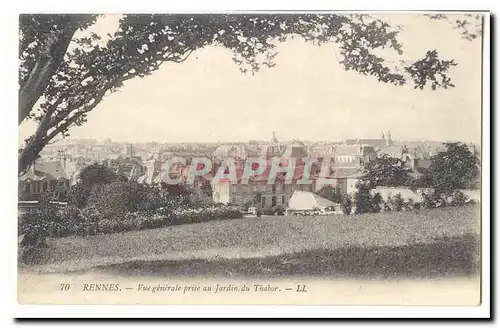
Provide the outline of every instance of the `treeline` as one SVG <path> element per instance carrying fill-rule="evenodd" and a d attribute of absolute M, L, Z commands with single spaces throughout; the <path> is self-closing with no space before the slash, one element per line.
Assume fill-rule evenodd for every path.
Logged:
<path fill-rule="evenodd" d="M 480 185 L 480 178 L 479 161 L 464 143 L 445 143 L 445 150 L 432 157 L 429 167 L 422 172 L 415 174 L 410 166 L 401 159 L 392 157 L 382 154 L 362 167 L 361 176 L 356 186 L 356 192 L 352 195 L 344 195 L 338 190 L 330 186 L 325 186 L 317 192 L 318 195 L 341 205 L 344 214 L 359 213 L 375 213 L 383 211 L 397 211 L 448 206 L 457 206 L 473 202 L 460 190 L 467 189 L 478 189 Z M 392 187 L 407 188 L 414 191 L 418 189 L 423 190 L 421 202 L 417 202 L 413 199 L 404 200 L 399 192 L 391 198 L 384 200 L 380 194 L 372 191 L 377 187 Z"/>

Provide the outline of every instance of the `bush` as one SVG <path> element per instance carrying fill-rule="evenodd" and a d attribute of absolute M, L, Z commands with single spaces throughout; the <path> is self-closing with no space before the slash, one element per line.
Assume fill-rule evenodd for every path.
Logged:
<path fill-rule="evenodd" d="M 272 210 L 273 215 L 277 215 L 281 216 L 284 215 L 285 211 L 284 207 L 280 205 L 277 205 L 273 207 Z"/>
<path fill-rule="evenodd" d="M 89 197 L 92 190 L 92 186 L 93 185 L 80 182 L 72 186 L 68 194 L 68 204 L 73 205 L 79 208 L 84 208 L 87 204 L 88 197 Z"/>
<path fill-rule="evenodd" d="M 160 228 L 164 226 L 165 226 L 165 221 L 163 216 L 156 214 L 144 213 L 140 213 L 140 212 L 136 214 L 135 226 L 135 230 L 152 229 Z"/>
<path fill-rule="evenodd" d="M 68 195 L 68 203 L 76 206 L 83 209 L 87 204 L 90 196 L 95 186 L 108 184 L 119 181 L 124 182 L 126 178 L 117 174 L 107 167 L 100 164 L 95 163 L 86 167 L 79 173 L 78 177 L 79 181 L 76 185 L 72 186 Z"/>
<path fill-rule="evenodd" d="M 403 209 L 406 211 L 411 211 L 413 210 L 415 206 L 415 201 L 414 203 L 413 199 L 408 199 L 405 203 L 404 201 Z"/>
<path fill-rule="evenodd" d="M 340 203 L 342 201 L 342 197 L 340 193 L 331 185 L 325 185 L 315 193 L 321 197 L 329 200 L 336 203 Z"/>
<path fill-rule="evenodd" d="M 397 193 L 392 200 L 391 207 L 393 211 L 400 211 L 402 210 L 404 205 L 404 201 L 400 193 Z"/>
<path fill-rule="evenodd" d="M 119 220 L 124 217 L 126 213 L 137 211 L 139 206 L 144 200 L 144 195 L 141 188 L 137 183 L 129 182 L 113 182 L 115 183 L 95 185 L 89 197 L 88 203 L 93 205 L 99 213 L 102 219 L 106 219 Z"/>
<path fill-rule="evenodd" d="M 119 227 L 120 225 L 118 221 L 111 219 L 103 219 L 98 221 L 97 226 L 97 232 L 105 234 L 118 232 L 120 231 Z"/>
<path fill-rule="evenodd" d="M 373 207 L 372 202 L 372 197 L 371 195 L 369 186 L 359 183 L 357 187 L 357 190 L 355 194 L 355 204 L 356 202 L 355 213 L 358 214 L 372 212 Z"/>
<path fill-rule="evenodd" d="M 342 210 L 345 215 L 347 215 L 351 214 L 352 208 L 352 203 L 350 198 L 348 195 L 344 195 L 342 201 L 341 207 L 342 205 Z"/>
<path fill-rule="evenodd" d="M 43 234 L 58 237 L 73 235 L 94 235 L 100 233 L 112 233 L 126 231 L 156 228 L 177 224 L 206 222 L 212 220 L 223 220 L 243 217 L 242 212 L 236 207 L 225 205 L 202 204 L 186 202 L 186 197 L 182 194 L 175 196 L 169 192 L 167 188 L 163 189 L 146 186 L 131 182 L 111 182 L 113 183 L 95 185 L 88 199 L 88 204 L 93 204 L 80 209 L 75 205 L 71 205 L 62 211 L 59 217 L 55 211 L 51 216 L 50 227 L 44 228 Z M 24 222 L 46 222 L 37 218 L 30 221 L 20 220 Z M 281 207 L 274 210 L 280 213 L 285 213 Z M 42 231 L 31 234 L 41 235 Z M 36 229 L 41 229 L 38 223 Z"/>
<path fill-rule="evenodd" d="M 81 232 L 84 228 L 84 222 L 81 214 L 79 209 L 75 206 L 70 205 L 62 210 L 59 218 L 56 223 L 55 232 L 54 237 L 63 237 L 78 234 L 82 234 Z"/>
<path fill-rule="evenodd" d="M 93 235 L 97 234 L 99 230 L 98 225 L 101 218 L 102 217 L 100 213 L 97 209 L 97 208 L 93 206 L 83 209 L 81 212 L 83 227 L 79 232 L 79 234 L 84 235 Z"/>
<path fill-rule="evenodd" d="M 36 256 L 40 249 L 46 246 L 46 238 L 50 235 L 54 228 L 58 215 L 56 208 L 50 205 L 48 205 L 41 208 L 31 209 L 22 214 L 19 219 L 18 230 L 18 235 L 20 238 L 19 242 L 20 260 L 24 262 L 31 262 L 35 260 Z"/>
<path fill-rule="evenodd" d="M 238 218 L 242 218 L 244 216 L 239 209 L 235 207 L 229 206 L 210 206 L 212 207 L 196 208 L 192 208 L 176 209 L 173 213 L 176 221 L 181 224 L 188 223 L 196 223 L 209 221 L 214 220 L 221 220 Z"/>
<path fill-rule="evenodd" d="M 451 198 L 451 200 L 450 204 L 453 206 L 461 206 L 467 204 L 468 200 L 469 200 L 467 196 L 462 192 L 457 190 L 453 192 L 450 198 Z"/>
<path fill-rule="evenodd" d="M 372 211 L 373 213 L 377 213 L 381 212 L 382 208 L 382 204 L 383 200 L 380 194 L 381 193 L 377 193 L 372 197 L 371 202 L 372 200 Z"/>
<path fill-rule="evenodd" d="M 383 208 L 384 212 L 388 212 L 392 211 L 391 204 L 392 206 L 392 200 L 391 196 L 388 196 L 385 202 L 383 202 Z"/>
<path fill-rule="evenodd" d="M 429 191 L 422 194 L 423 201 L 422 203 L 422 207 L 427 208 L 434 208 L 439 207 L 441 206 L 443 202 L 441 197 L 438 193 L 431 191 Z"/>

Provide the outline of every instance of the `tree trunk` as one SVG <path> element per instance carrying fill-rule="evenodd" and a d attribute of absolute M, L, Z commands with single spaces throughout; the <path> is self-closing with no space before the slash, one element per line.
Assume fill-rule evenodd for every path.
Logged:
<path fill-rule="evenodd" d="M 36 142 L 32 144 L 31 144 L 24 148 L 20 154 L 18 156 L 18 176 L 23 175 L 21 174 L 25 173 L 28 168 L 36 159 L 43 148 L 44 144 L 41 142 Z"/>
<path fill-rule="evenodd" d="M 18 125 L 27 117 L 38 100 L 43 94 L 50 80 L 58 68 L 66 52 L 70 42 L 77 28 L 72 28 L 64 30 L 57 34 L 49 34 L 45 42 L 45 45 L 38 57 L 35 65 L 31 71 L 25 83 L 19 88 Z"/>

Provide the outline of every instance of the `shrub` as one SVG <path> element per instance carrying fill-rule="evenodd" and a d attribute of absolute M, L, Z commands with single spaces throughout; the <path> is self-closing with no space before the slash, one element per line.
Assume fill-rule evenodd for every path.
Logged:
<path fill-rule="evenodd" d="M 350 198 L 348 195 L 344 195 L 342 201 L 342 205 L 341 203 L 343 213 L 346 215 L 347 215 L 351 214 L 352 208 L 352 203 Z"/>
<path fill-rule="evenodd" d="M 120 226 L 119 222 L 113 219 L 103 219 L 98 221 L 97 226 L 97 232 L 105 234 L 119 232 L 119 226 Z"/>
<path fill-rule="evenodd" d="M 405 203 L 404 201 L 403 209 L 406 211 L 411 211 L 413 210 L 415 206 L 415 201 L 414 203 L 413 199 L 408 199 Z"/>
<path fill-rule="evenodd" d="M 210 206 L 212 207 L 192 208 L 185 208 L 177 209 L 173 212 L 173 216 L 176 216 L 175 220 L 181 224 L 186 223 L 196 223 L 209 221 L 214 220 L 220 220 L 238 218 L 242 218 L 243 214 L 236 207 L 228 206 Z"/>
<path fill-rule="evenodd" d="M 101 218 L 101 215 L 97 208 L 93 206 L 89 206 L 91 207 L 87 207 L 81 211 L 82 220 L 83 224 L 83 228 L 79 231 L 79 234 L 84 235 L 92 235 L 97 234 L 99 230 L 98 228 L 98 224 Z"/>
<path fill-rule="evenodd" d="M 257 213 L 260 213 L 260 215 L 275 215 L 275 213 L 273 209 L 274 208 L 259 208 L 258 210 L 257 208 Z"/>
<path fill-rule="evenodd" d="M 326 185 L 319 189 L 316 193 L 317 195 L 324 198 L 336 203 L 340 203 L 342 201 L 342 197 L 340 193 L 331 185 Z"/>
<path fill-rule="evenodd" d="M 136 227 L 135 225 L 136 230 L 151 229 L 159 228 L 163 226 L 164 226 L 164 222 L 163 218 L 159 215 L 152 214 L 146 213 L 137 213 L 137 216 L 135 221 Z"/>
<path fill-rule="evenodd" d="M 92 186 L 93 185 L 80 182 L 72 186 L 68 194 L 68 204 L 74 205 L 75 206 L 79 208 L 83 208 L 86 206 L 88 198 L 92 190 Z"/>
<path fill-rule="evenodd" d="M 383 208 L 384 212 L 387 212 L 392 211 L 391 204 L 392 206 L 392 200 L 391 196 L 388 196 L 385 202 L 383 202 Z"/>
<path fill-rule="evenodd" d="M 70 191 L 67 196 L 69 204 L 71 204 L 81 208 L 85 207 L 94 187 L 98 185 L 108 184 L 119 181 L 124 182 L 126 178 L 117 174 L 107 167 L 100 164 L 95 163 L 86 167 L 79 173 L 78 178 L 79 180 L 77 184 L 71 187 Z"/>
<path fill-rule="evenodd" d="M 58 214 L 56 208 L 50 205 L 43 206 L 45 207 L 35 209 L 31 209 L 22 214 L 19 219 L 18 230 L 18 234 L 20 237 L 19 244 L 20 256 L 20 260 L 24 262 L 30 262 L 35 260 L 37 254 L 41 248 L 45 247 L 46 243 L 46 239 L 54 229 Z"/>
<path fill-rule="evenodd" d="M 55 231 L 55 237 L 62 237 L 77 234 L 82 234 L 80 233 L 84 228 L 84 222 L 81 214 L 79 209 L 75 206 L 70 205 L 62 210 L 60 216 L 56 222 Z"/>
<path fill-rule="evenodd" d="M 438 193 L 431 191 L 429 191 L 422 194 L 423 201 L 422 202 L 422 207 L 427 208 L 433 208 L 440 207 L 443 203 L 443 201 L 441 197 Z"/>
<path fill-rule="evenodd" d="M 392 200 L 392 202 L 391 207 L 393 211 L 400 211 L 402 210 L 404 205 L 404 201 L 400 193 L 397 193 Z"/>
<path fill-rule="evenodd" d="M 465 205 L 468 201 L 468 197 L 462 192 L 458 190 L 456 191 L 454 191 L 451 196 L 451 200 L 450 204 L 453 206 L 460 206 Z"/>
<path fill-rule="evenodd" d="M 280 205 L 277 205 L 273 207 L 272 210 L 273 215 L 277 215 L 281 216 L 284 215 L 285 211 L 284 207 Z"/>
<path fill-rule="evenodd" d="M 382 208 L 382 204 L 383 200 L 380 194 L 381 193 L 377 193 L 372 197 L 371 202 L 372 200 L 372 211 L 373 213 L 377 213 L 381 212 Z"/>
<path fill-rule="evenodd" d="M 355 194 L 355 204 L 356 202 L 355 213 L 358 214 L 372 212 L 372 197 L 370 193 L 370 189 L 367 185 L 359 183 L 357 187 L 357 190 Z"/>
<path fill-rule="evenodd" d="M 136 212 L 139 206 L 144 200 L 144 195 L 141 186 L 136 183 L 130 182 L 113 182 L 115 183 L 95 185 L 89 197 L 88 203 L 93 205 L 99 213 L 102 219 L 108 219 L 119 220 L 124 217 L 127 212 Z"/>

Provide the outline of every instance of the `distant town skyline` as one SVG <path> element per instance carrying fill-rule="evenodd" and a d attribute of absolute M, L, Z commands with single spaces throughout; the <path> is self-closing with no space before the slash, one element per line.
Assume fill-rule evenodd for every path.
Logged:
<path fill-rule="evenodd" d="M 209 47 L 196 51 L 182 64 L 166 63 L 156 72 L 149 76 L 128 81 L 119 91 L 108 96 L 88 116 L 88 121 L 83 126 L 70 128 L 70 138 L 108 138 L 124 142 L 244 142 L 250 140 L 269 140 L 275 130 L 280 140 L 339 141 L 346 138 L 378 138 L 381 131 L 390 130 L 396 140 L 417 140 L 481 142 L 481 41 L 466 41 L 448 24 L 415 14 L 385 14 L 384 19 L 394 26 L 401 25 L 400 39 L 405 54 L 393 58 L 410 61 L 421 58 L 427 50 L 436 48 L 443 59 L 454 59 L 459 65 L 451 69 L 450 75 L 456 87 L 446 90 L 414 90 L 412 84 L 399 87 L 378 82 L 375 78 L 345 71 L 337 62 L 338 51 L 333 43 L 318 47 L 294 38 L 278 46 L 275 68 L 264 68 L 253 76 L 240 73 L 229 49 Z M 100 21 L 93 29 L 101 34 L 115 31 L 118 17 L 111 15 Z M 20 140 L 27 138 L 37 126 L 32 122 L 25 122 L 20 127 Z"/>
<path fill-rule="evenodd" d="M 131 144 L 147 144 L 151 143 L 166 144 L 180 144 L 184 143 L 189 144 L 213 144 L 218 143 L 222 144 L 239 143 L 247 143 L 255 141 L 265 143 L 270 143 L 271 137 L 265 138 L 233 141 L 235 140 L 224 140 L 212 141 L 194 140 L 174 142 L 175 141 L 162 141 L 162 142 L 154 140 L 137 141 L 127 140 L 116 140 L 108 137 L 106 138 L 80 137 L 71 137 L 71 136 L 60 140 L 48 146 L 49 147 L 53 145 L 60 145 L 64 143 L 73 143 L 79 141 L 94 141 L 99 144 L 104 143 L 109 140 L 113 143 L 124 144 L 130 143 Z M 290 139 L 281 139 L 277 133 L 276 135 L 279 142 L 291 142 L 295 140 L 303 142 L 320 143 L 324 142 L 329 143 L 340 143 L 347 139 L 377 139 L 381 136 L 353 137 L 355 138 L 348 137 L 337 139 L 314 140 L 294 138 Z M 440 140 L 418 139 L 406 139 L 392 138 L 393 141 L 400 142 L 443 142 L 441 143 L 450 142 L 478 143 L 471 140 L 462 140 L 452 139 Z"/>

